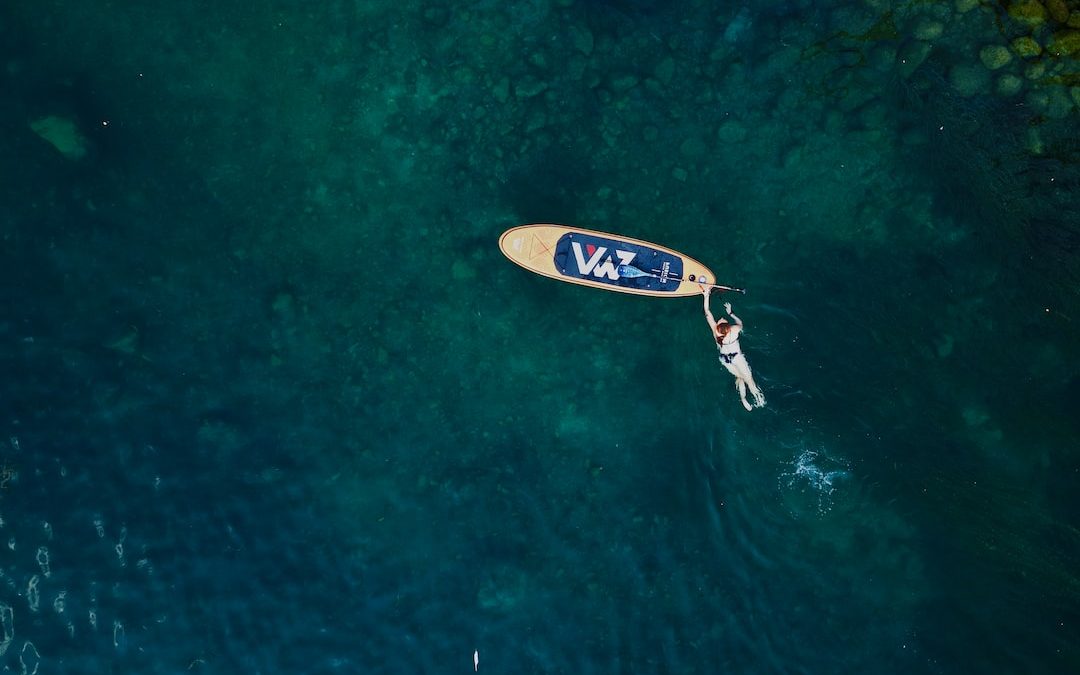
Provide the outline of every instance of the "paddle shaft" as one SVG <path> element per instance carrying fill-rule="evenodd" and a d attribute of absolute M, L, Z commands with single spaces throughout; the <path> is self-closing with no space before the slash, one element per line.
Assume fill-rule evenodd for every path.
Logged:
<path fill-rule="evenodd" d="M 619 269 L 633 270 L 636 273 L 625 275 L 630 278 L 640 276 L 645 276 L 658 279 L 662 279 L 659 274 L 647 272 L 632 265 L 620 265 Z M 745 294 L 747 290 L 723 285 L 697 282 L 692 282 L 689 283 L 697 283 L 700 285 L 716 288 L 726 291 L 730 291 Z M 665 280 L 670 281 L 677 281 L 681 282 L 685 280 L 671 275 Z"/>

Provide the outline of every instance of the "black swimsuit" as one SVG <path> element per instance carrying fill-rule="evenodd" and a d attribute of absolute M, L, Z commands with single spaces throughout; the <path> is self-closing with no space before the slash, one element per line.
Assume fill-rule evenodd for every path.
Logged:
<path fill-rule="evenodd" d="M 726 345 L 722 343 L 721 339 L 717 339 L 717 345 L 719 352 L 719 358 L 726 364 L 731 364 L 736 356 L 737 356 L 741 353 L 737 351 L 726 353 L 722 350 L 724 346 L 731 346 L 737 343 L 731 343 Z"/>

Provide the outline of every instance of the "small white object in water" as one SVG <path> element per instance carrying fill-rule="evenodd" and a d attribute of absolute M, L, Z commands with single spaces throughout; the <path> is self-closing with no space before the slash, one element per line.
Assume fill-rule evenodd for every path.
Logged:
<path fill-rule="evenodd" d="M 478 667 L 479 659 L 478 650 L 474 650 L 473 660 L 474 666 L 474 672 L 478 672 Z"/>

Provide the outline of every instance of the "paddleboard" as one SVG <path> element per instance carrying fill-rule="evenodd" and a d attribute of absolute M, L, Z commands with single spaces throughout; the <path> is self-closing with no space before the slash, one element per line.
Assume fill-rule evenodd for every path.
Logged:
<path fill-rule="evenodd" d="M 512 228 L 503 233 L 499 242 L 501 251 L 513 262 L 535 273 L 563 281 L 619 292 L 664 297 L 682 297 L 701 293 L 698 283 L 715 284 L 715 277 L 707 267 L 690 257 L 656 244 L 613 234 L 552 224 L 530 224 Z"/>

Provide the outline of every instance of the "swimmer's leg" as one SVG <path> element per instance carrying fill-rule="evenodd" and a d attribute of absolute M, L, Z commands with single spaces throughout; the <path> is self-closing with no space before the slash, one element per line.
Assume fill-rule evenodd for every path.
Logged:
<path fill-rule="evenodd" d="M 748 382 L 750 389 L 755 401 L 755 407 L 764 407 L 766 403 L 765 398 L 763 394 L 752 378 Z"/>
<path fill-rule="evenodd" d="M 736 378 L 736 387 L 740 397 L 743 407 L 748 411 L 752 410 L 752 407 L 746 397 L 747 386 L 745 381 L 741 378 Z"/>

